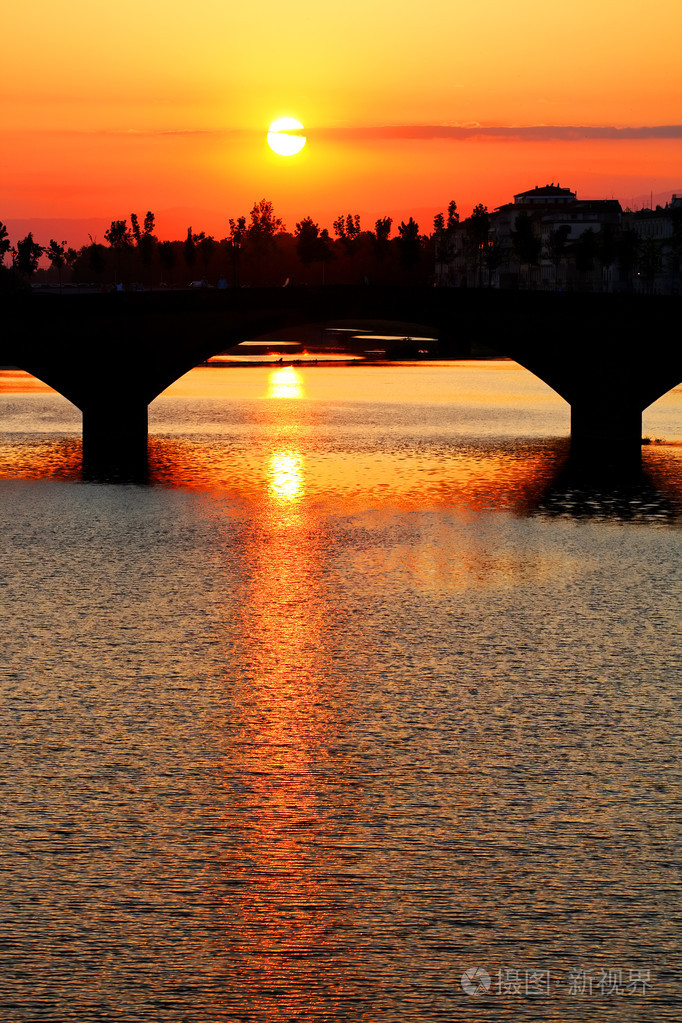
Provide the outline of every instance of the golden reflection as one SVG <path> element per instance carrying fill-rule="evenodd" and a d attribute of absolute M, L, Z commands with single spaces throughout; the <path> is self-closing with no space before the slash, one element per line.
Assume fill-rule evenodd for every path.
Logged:
<path fill-rule="evenodd" d="M 330 606 L 323 582 L 323 565 L 328 553 L 326 534 L 308 497 L 307 444 L 311 424 L 297 400 L 259 402 L 255 414 L 258 433 L 261 488 L 242 551 L 244 587 L 238 603 L 237 621 L 239 677 L 224 680 L 229 704 L 228 731 L 238 722 L 239 741 L 230 747 L 225 791 L 245 794 L 238 814 L 239 844 L 228 842 L 221 858 L 221 871 L 227 880 L 229 896 L 223 903 L 215 953 L 230 962 L 231 981 L 222 1010 L 248 1004 L 255 1017 L 277 1023 L 301 1018 L 334 1019 L 343 1014 L 353 964 L 336 956 L 334 935 L 345 926 L 353 907 L 339 904 L 338 892 L 331 880 L 342 870 L 337 850 L 343 810 L 335 793 L 344 766 L 331 751 L 338 745 L 340 728 L 335 709 L 339 703 L 328 640 L 334 633 L 335 609 Z M 269 373 L 267 398 L 303 398 L 303 376 L 289 366 Z M 235 808 L 232 800 L 218 811 L 226 819 L 226 834 L 234 828 Z"/>
<path fill-rule="evenodd" d="M 21 370 L 0 370 L 0 392 L 3 394 L 25 394 L 29 393 L 50 394 L 54 395 L 58 393 L 52 388 L 41 380 Z"/>
<path fill-rule="evenodd" d="M 231 981 L 223 1009 L 248 1003 L 256 1018 L 278 1023 L 300 1018 L 335 1019 L 343 1012 L 353 964 L 337 958 L 334 935 L 346 925 L 353 906 L 340 906 L 333 879 L 341 869 L 337 851 L 341 811 L 334 796 L 340 765 L 330 751 L 338 742 L 339 726 L 335 719 L 331 665 L 325 642 L 333 615 L 320 580 L 324 547 L 320 525 L 302 500 L 296 501 L 301 459 L 292 451 L 273 454 L 274 511 L 254 521 L 244 552 L 247 584 L 239 610 L 239 633 L 243 638 L 240 678 L 228 682 L 230 729 L 239 721 L 239 741 L 230 749 L 226 792 L 243 793 L 237 847 L 229 840 L 221 867 L 230 892 L 222 907 L 222 927 L 216 935 L 218 956 L 229 961 Z M 222 809 L 229 835 L 236 815 L 232 801 Z"/>
<path fill-rule="evenodd" d="M 273 398 L 298 399 L 304 397 L 303 377 L 295 368 L 288 366 L 274 371 L 269 374 L 267 398 Z"/>
<path fill-rule="evenodd" d="M 270 459 L 268 474 L 268 486 L 270 494 L 277 500 L 281 502 L 291 502 L 301 497 L 303 485 L 303 460 L 300 452 L 290 451 L 284 451 L 273 454 Z"/>
<path fill-rule="evenodd" d="M 80 479 L 82 475 L 82 443 L 79 436 L 44 440 L 39 438 L 22 441 L 0 439 L 0 479 L 26 479 L 71 481 Z"/>

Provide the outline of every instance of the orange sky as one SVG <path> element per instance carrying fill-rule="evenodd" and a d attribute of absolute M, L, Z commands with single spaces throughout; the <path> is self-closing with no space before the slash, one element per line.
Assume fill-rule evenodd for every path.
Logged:
<path fill-rule="evenodd" d="M 181 237 L 187 226 L 225 236 L 228 218 L 246 214 L 256 199 L 270 198 L 290 229 L 307 214 L 327 226 L 341 212 L 359 212 L 366 228 L 380 215 L 414 216 L 430 231 L 433 212 L 455 197 L 463 216 L 479 201 L 493 208 L 523 189 L 554 180 L 574 188 L 581 197 L 616 197 L 626 204 L 665 200 L 682 189 L 682 68 L 679 58 L 682 12 L 680 0 L 661 0 L 650 10 L 631 0 L 549 5 L 538 0 L 478 0 L 467 5 L 451 0 L 404 4 L 391 0 L 345 0 L 344 4 L 263 0 L 238 12 L 224 1 L 122 0 L 111 6 L 73 0 L 66 5 L 36 1 L 3 9 L 0 221 L 36 223 L 43 218 L 81 218 L 66 238 L 78 244 L 113 219 L 154 210 L 160 235 Z M 309 141 L 300 155 L 288 158 L 272 155 L 264 140 L 269 122 L 286 114 L 301 119 Z"/>

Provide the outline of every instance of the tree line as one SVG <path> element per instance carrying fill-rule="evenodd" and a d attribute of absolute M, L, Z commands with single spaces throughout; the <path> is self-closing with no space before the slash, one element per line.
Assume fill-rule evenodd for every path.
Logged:
<path fill-rule="evenodd" d="M 185 238 L 172 241 L 159 239 L 155 233 L 155 214 L 149 210 L 141 220 L 135 212 L 128 218 L 113 220 L 104 234 L 104 244 L 91 236 L 89 243 L 78 249 L 69 246 L 67 241 L 51 239 L 46 247 L 35 242 L 32 231 L 12 248 L 5 225 L 0 222 L 0 267 L 4 272 L 6 286 L 11 275 L 16 286 L 47 277 L 60 285 L 73 282 L 102 286 L 185 287 L 192 281 L 229 287 L 280 285 L 284 283 L 421 283 L 433 275 L 433 236 L 422 234 L 414 218 L 400 223 L 394 236 L 392 217 L 378 218 L 373 229 L 362 229 L 359 213 L 342 213 L 333 221 L 333 235 L 308 216 L 297 222 L 294 231 L 290 233 L 268 199 L 255 202 L 248 215 L 228 220 L 226 236 L 218 238 L 189 226 Z"/>
<path fill-rule="evenodd" d="M 225 237 L 217 238 L 188 226 L 186 237 L 172 241 L 157 238 L 153 211 L 112 221 L 101 243 L 91 237 L 88 244 L 76 249 L 52 238 L 47 246 L 38 245 L 31 232 L 12 248 L 6 227 L 0 221 L 0 288 L 21 288 L 40 278 L 60 284 L 77 283 L 102 287 L 187 287 L 190 283 L 229 287 L 293 284 L 433 284 L 436 264 L 466 268 L 469 286 L 486 287 L 504 260 L 515 259 L 528 269 L 544 261 L 554 266 L 555 278 L 559 267 L 569 262 L 582 274 L 597 266 L 616 266 L 625 278 L 637 271 L 651 276 L 662 262 L 656 243 L 638 238 L 634 231 L 603 225 L 599 231 L 588 229 L 569 243 L 567 227 L 552 231 L 543 243 L 533 218 L 522 212 L 502 244 L 495 234 L 495 214 L 479 203 L 461 223 L 455 200 L 434 217 L 432 230 L 424 234 L 412 216 L 395 227 L 390 216 L 377 219 L 372 228 L 363 228 L 359 214 L 350 212 L 335 217 L 331 233 L 306 215 L 290 233 L 269 200 L 260 199 L 245 216 L 227 220 Z M 673 249 L 679 265 L 680 232 L 678 223 Z"/>

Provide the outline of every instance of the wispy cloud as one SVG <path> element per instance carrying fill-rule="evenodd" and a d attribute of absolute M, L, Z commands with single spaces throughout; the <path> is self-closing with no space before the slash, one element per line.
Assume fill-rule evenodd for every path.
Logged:
<path fill-rule="evenodd" d="M 574 141 L 592 139 L 682 139 L 682 125 L 669 125 L 638 127 L 538 125 L 525 126 L 468 124 L 464 125 L 441 125 L 406 125 L 342 126 L 316 129 L 314 133 L 317 137 L 339 140 L 369 141 L 450 139 L 455 140 L 480 139 L 484 138 L 537 141 L 557 140 Z"/>
<path fill-rule="evenodd" d="M 376 142 L 404 140 L 425 141 L 440 139 L 458 141 L 489 139 L 532 141 L 561 140 L 565 141 L 604 140 L 643 140 L 682 139 L 682 125 L 633 126 L 499 125 L 469 124 L 462 125 L 436 124 L 406 124 L 313 126 L 302 132 L 312 139 L 334 141 Z M 160 129 L 147 128 L 71 130 L 53 129 L 55 134 L 92 135 L 147 138 L 152 137 L 252 138 L 263 135 L 264 128 L 215 128 L 205 129 L 186 127 Z"/>

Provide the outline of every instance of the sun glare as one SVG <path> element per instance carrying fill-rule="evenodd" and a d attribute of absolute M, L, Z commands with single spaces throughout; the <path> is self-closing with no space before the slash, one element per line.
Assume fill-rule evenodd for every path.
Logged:
<path fill-rule="evenodd" d="M 268 483 L 270 492 L 276 499 L 286 502 L 292 502 L 299 497 L 303 484 L 303 463 L 301 455 L 297 452 L 283 451 L 272 455 L 269 466 L 269 479 Z"/>
<path fill-rule="evenodd" d="M 268 398 L 300 398 L 304 396 L 303 385 L 303 377 L 292 367 L 285 367 L 270 373 L 268 381 Z"/>
<path fill-rule="evenodd" d="M 294 155 L 302 150 L 306 143 L 306 137 L 299 134 L 288 134 L 292 131 L 301 131 L 304 127 L 298 120 L 288 117 L 276 119 L 271 125 L 268 130 L 267 140 L 270 147 L 277 155 L 289 156 Z"/>

